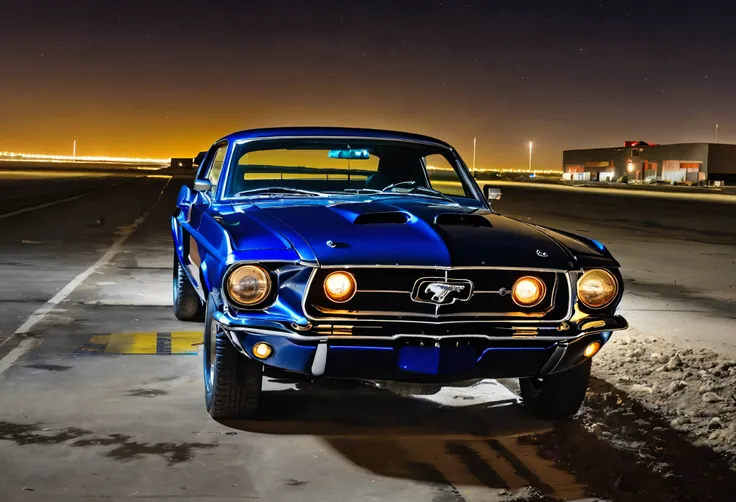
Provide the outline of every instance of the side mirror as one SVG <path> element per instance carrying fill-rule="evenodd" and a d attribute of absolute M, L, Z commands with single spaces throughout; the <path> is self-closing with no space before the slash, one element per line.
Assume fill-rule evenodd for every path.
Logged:
<path fill-rule="evenodd" d="M 194 181 L 193 187 L 195 191 L 200 192 L 206 192 L 210 191 L 212 187 L 212 183 L 209 180 L 205 179 L 198 179 Z"/>
<path fill-rule="evenodd" d="M 495 200 L 501 200 L 501 192 L 500 188 L 493 187 L 489 185 L 483 185 L 483 191 L 486 199 L 490 201 Z"/>

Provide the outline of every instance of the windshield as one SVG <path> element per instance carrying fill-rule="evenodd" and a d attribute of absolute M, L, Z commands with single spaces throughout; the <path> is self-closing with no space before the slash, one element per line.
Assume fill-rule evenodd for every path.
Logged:
<path fill-rule="evenodd" d="M 299 140 L 257 142 L 237 145 L 231 160 L 227 183 L 224 193 L 225 198 L 248 196 L 315 196 L 339 193 L 373 193 L 386 196 L 404 194 L 443 199 L 453 202 L 460 199 L 478 200 L 468 183 L 460 173 L 462 168 L 459 158 L 446 148 L 416 143 L 404 143 L 384 141 L 346 141 L 303 139 Z"/>

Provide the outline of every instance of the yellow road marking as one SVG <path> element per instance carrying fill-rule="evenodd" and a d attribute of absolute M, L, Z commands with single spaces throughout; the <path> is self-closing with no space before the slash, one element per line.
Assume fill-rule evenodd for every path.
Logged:
<path fill-rule="evenodd" d="M 129 332 L 127 333 L 120 333 L 100 334 L 92 336 L 79 352 L 86 353 L 97 353 L 127 355 L 170 355 L 197 354 L 199 345 L 203 344 L 203 332 Z"/>
<path fill-rule="evenodd" d="M 92 336 L 89 343 L 96 345 L 106 346 L 108 344 L 110 337 L 109 333 L 108 335 L 96 335 Z"/>
<path fill-rule="evenodd" d="M 193 353 L 198 351 L 198 346 L 203 343 L 203 332 L 171 332 L 171 354 Z"/>
<path fill-rule="evenodd" d="M 132 354 L 136 355 L 151 354 L 156 354 L 156 347 L 157 333 L 133 333 L 129 334 L 123 333 L 115 333 L 110 335 L 109 341 L 105 349 L 105 354 Z"/>

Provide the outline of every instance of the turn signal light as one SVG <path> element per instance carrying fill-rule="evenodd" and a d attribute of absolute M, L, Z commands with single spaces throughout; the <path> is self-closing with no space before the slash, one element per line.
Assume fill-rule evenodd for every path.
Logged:
<path fill-rule="evenodd" d="M 586 348 L 584 352 L 584 356 L 587 358 L 590 358 L 597 354 L 601 347 L 601 343 L 598 341 L 592 341 Z"/>
<path fill-rule="evenodd" d="M 253 353 L 255 357 L 259 359 L 264 360 L 271 356 L 273 352 L 273 348 L 269 344 L 265 342 L 259 342 L 253 345 Z"/>

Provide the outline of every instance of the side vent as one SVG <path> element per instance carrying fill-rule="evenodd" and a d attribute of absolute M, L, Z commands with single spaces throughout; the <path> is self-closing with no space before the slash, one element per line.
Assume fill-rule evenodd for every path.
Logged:
<path fill-rule="evenodd" d="M 382 212 L 378 213 L 368 213 L 359 215 L 354 221 L 354 224 L 403 224 L 407 223 L 409 219 L 408 215 L 402 212 Z"/>
<path fill-rule="evenodd" d="M 454 226 L 477 227 L 492 227 L 490 221 L 482 216 L 473 214 L 445 213 L 436 215 L 435 220 L 435 224 L 442 226 Z"/>

